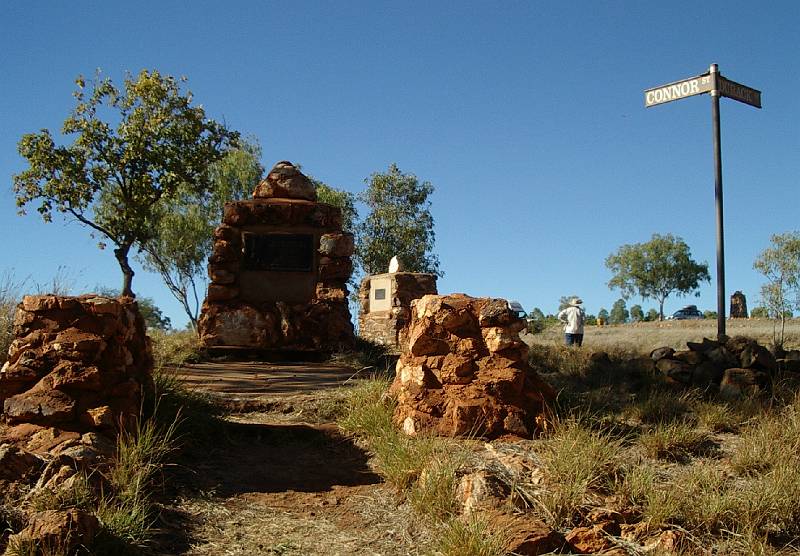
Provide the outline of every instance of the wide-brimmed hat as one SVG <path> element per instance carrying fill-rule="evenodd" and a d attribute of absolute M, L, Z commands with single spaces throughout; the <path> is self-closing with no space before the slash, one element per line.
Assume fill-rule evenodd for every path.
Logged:
<path fill-rule="evenodd" d="M 583 304 L 582 298 L 576 297 L 572 299 L 571 299 L 569 303 L 572 306 L 579 306 Z"/>

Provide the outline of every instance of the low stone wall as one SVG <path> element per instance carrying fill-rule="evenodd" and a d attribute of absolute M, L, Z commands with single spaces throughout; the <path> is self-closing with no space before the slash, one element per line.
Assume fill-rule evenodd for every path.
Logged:
<path fill-rule="evenodd" d="M 442 296 L 429 294 L 411 303 L 411 317 L 392 389 L 398 402 L 394 417 L 396 423 L 410 436 L 425 430 L 446 436 L 475 435 L 491 438 L 506 435 L 529 437 L 543 424 L 546 416 L 546 403 L 554 399 L 555 393 L 528 364 L 528 348 L 518 337 L 525 324 L 508 308 L 507 301 L 502 299 L 474 298 L 459 294 Z"/>
<path fill-rule="evenodd" d="M 778 358 L 766 347 L 749 338 L 738 336 L 721 341 L 705 339 L 701 342 L 688 342 L 686 350 L 677 351 L 668 347 L 659 348 L 650 353 L 656 369 L 674 383 L 706 389 L 719 389 L 720 393 L 729 397 L 757 395 L 768 386 L 770 376 L 779 370 L 800 372 L 800 351 L 778 352 Z"/>
<path fill-rule="evenodd" d="M 117 426 L 129 424 L 139 414 L 143 390 L 152 387 L 152 358 L 144 323 L 135 300 L 128 298 L 115 299 L 92 295 L 69 297 L 47 296 L 25 296 L 17 309 L 14 321 L 14 340 L 10 347 L 7 361 L 0 371 L 0 400 L 5 421 L 11 425 L 28 424 L 73 431 L 114 430 Z"/>

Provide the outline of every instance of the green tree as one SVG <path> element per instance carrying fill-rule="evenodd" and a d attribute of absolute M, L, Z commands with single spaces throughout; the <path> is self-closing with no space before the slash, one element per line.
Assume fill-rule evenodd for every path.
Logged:
<path fill-rule="evenodd" d="M 612 324 L 623 324 L 627 322 L 629 318 L 629 313 L 624 299 L 618 299 L 613 305 L 609 317 L 609 322 Z"/>
<path fill-rule="evenodd" d="M 793 310 L 800 309 L 800 232 L 788 232 L 771 236 L 771 245 L 759 254 L 754 263 L 754 268 L 764 275 L 768 282 L 761 287 L 761 300 L 769 315 L 780 322 L 780 334 L 773 328 L 773 340 L 778 345 L 783 345 L 785 338 L 785 323 L 787 316 L 791 317 Z"/>
<path fill-rule="evenodd" d="M 698 263 L 692 259 L 689 247 L 681 238 L 668 234 L 664 235 L 654 234 L 650 241 L 638 244 L 624 245 L 606 259 L 605 263 L 614 275 L 608 284 L 611 289 L 619 288 L 624 299 L 637 294 L 644 300 L 653 299 L 659 302 L 659 319 L 664 320 L 663 305 L 668 296 L 674 293 L 678 295 L 687 295 L 693 292 L 699 297 L 698 289 L 700 281 L 709 281 L 708 264 Z"/>
<path fill-rule="evenodd" d="M 642 307 L 637 304 L 630 307 L 630 316 L 632 321 L 637 322 L 641 322 L 645 320 L 645 316 Z"/>
<path fill-rule="evenodd" d="M 650 308 L 647 312 L 645 316 L 645 320 L 649 322 L 654 321 L 659 319 L 659 312 L 655 309 L 654 308 Z"/>
<path fill-rule="evenodd" d="M 762 306 L 757 306 L 752 309 L 750 313 L 750 318 L 769 318 L 769 312 L 767 308 Z"/>
<path fill-rule="evenodd" d="M 366 181 L 368 187 L 360 196 L 360 200 L 365 203 L 369 211 L 367 218 L 357 226 L 358 245 L 357 261 L 366 274 L 386 273 L 391 257 L 397 256 L 407 271 L 432 273 L 442 276 L 438 258 L 433 252 L 435 240 L 434 220 L 431 214 L 429 197 L 434 191 L 433 185 L 426 181 L 421 183 L 415 175 L 403 173 L 395 164 L 391 164 L 386 172 L 373 174 Z"/>
<path fill-rule="evenodd" d="M 704 312 L 703 310 L 703 315 L 704 319 L 710 320 L 714 320 L 717 319 L 718 315 L 717 311 L 711 310 L 705 310 Z"/>
<path fill-rule="evenodd" d="M 545 315 L 540 308 L 536 307 L 528 314 L 528 330 L 532 333 L 540 333 L 546 328 L 547 324 Z"/>
<path fill-rule="evenodd" d="M 356 207 L 356 198 L 354 194 L 350 192 L 332 187 L 317 179 L 310 177 L 310 179 L 315 186 L 319 202 L 328 204 L 339 207 L 342 211 L 343 231 L 354 233 L 358 222 L 358 213 Z"/>
<path fill-rule="evenodd" d="M 598 310 L 597 320 L 601 319 L 606 323 L 610 322 L 609 321 L 609 315 L 608 311 L 604 308 L 601 307 L 599 311 Z"/>
<path fill-rule="evenodd" d="M 181 187 L 168 203 L 162 203 L 157 234 L 148 242 L 142 246 L 142 262 L 145 268 L 158 273 L 171 293 L 180 303 L 190 322 L 191 327 L 196 330 L 202 292 L 206 282 L 206 263 L 213 247 L 213 231 L 220 222 L 225 202 L 241 200 L 249 196 L 263 175 L 264 169 L 261 163 L 261 146 L 255 138 L 240 141 L 238 146 L 227 149 L 222 158 L 210 166 L 208 174 L 208 186 L 202 190 L 192 187 Z"/>
<path fill-rule="evenodd" d="M 181 92 L 181 81 L 154 71 L 143 70 L 137 77 L 127 75 L 121 91 L 110 79 L 97 76 L 88 88 L 83 76 L 76 80 L 76 105 L 62 125 L 62 134 L 76 138 L 70 146 L 56 146 L 49 129 L 24 135 L 18 145 L 19 153 L 29 162 L 29 168 L 12 178 L 17 205 L 23 214 L 26 205 L 38 200 L 38 211 L 46 222 L 51 221 L 53 210 L 73 217 L 101 238 L 101 249 L 108 240 L 115 246 L 114 253 L 123 275 L 122 293 L 131 297 L 134 272 L 129 263 L 129 254 L 132 247 L 142 248 L 157 236 L 164 205 L 173 201 L 179 190 L 202 191 L 206 186 L 210 165 L 221 157 L 225 148 L 237 140 L 238 134 L 207 118 L 202 107 L 191 105 L 192 94 Z"/>

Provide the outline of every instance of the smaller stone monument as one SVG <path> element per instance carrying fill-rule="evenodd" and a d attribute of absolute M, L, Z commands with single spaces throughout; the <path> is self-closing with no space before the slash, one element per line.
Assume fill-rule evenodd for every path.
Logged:
<path fill-rule="evenodd" d="M 397 257 L 393 257 L 390 262 L 388 273 L 368 276 L 363 280 L 359 289 L 360 310 L 359 315 L 359 335 L 363 338 L 395 350 L 403 343 L 403 331 L 410 318 L 410 310 L 411 302 L 425 295 L 437 293 L 436 274 L 403 272 Z"/>
<path fill-rule="evenodd" d="M 505 299 L 474 298 L 461 294 L 444 295 L 426 295 L 411 304 L 411 318 L 391 391 L 398 399 L 393 421 L 409 435 L 426 432 L 447 436 L 475 435 L 491 438 L 507 435 L 529 437 L 544 426 L 547 415 L 546 404 L 555 399 L 555 391 L 542 381 L 528 362 L 528 347 L 518 337 L 525 324 L 510 308 Z"/>
<path fill-rule="evenodd" d="M 748 310 L 745 295 L 741 291 L 737 291 L 731 296 L 730 307 L 730 318 L 748 318 Z"/>

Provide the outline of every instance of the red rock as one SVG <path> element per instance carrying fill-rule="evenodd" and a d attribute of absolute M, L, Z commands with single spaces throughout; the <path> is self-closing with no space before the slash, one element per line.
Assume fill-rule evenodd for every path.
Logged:
<path fill-rule="evenodd" d="M 253 198 L 270 198 L 275 197 L 282 198 L 303 199 L 311 201 L 317 201 L 316 189 L 311 181 L 291 163 L 287 161 L 281 161 L 274 166 L 265 179 L 260 182 L 253 193 Z"/>
<path fill-rule="evenodd" d="M 75 414 L 75 400 L 66 393 L 56 390 L 48 391 L 29 391 L 7 398 L 4 402 L 4 413 L 9 422 L 13 424 L 24 422 L 45 425 L 53 425 L 73 421 Z"/>
<path fill-rule="evenodd" d="M 615 544 L 607 537 L 621 534 L 619 525 L 613 522 L 607 522 L 607 523 L 595 525 L 591 527 L 576 527 L 566 534 L 566 540 L 577 552 L 588 554 L 599 553 L 614 548 Z"/>
<path fill-rule="evenodd" d="M 505 546 L 507 552 L 522 556 L 537 556 L 561 550 L 565 544 L 565 540 L 563 536 L 538 519 L 527 516 L 520 516 L 494 511 L 487 511 L 482 514 L 487 516 L 489 530 L 498 533 L 507 539 Z"/>
<path fill-rule="evenodd" d="M 208 287 L 207 298 L 209 303 L 223 302 L 232 300 L 238 297 L 240 292 L 239 288 L 215 283 L 211 283 Z"/>
<path fill-rule="evenodd" d="M 328 257 L 351 257 L 355 251 L 354 236 L 350 233 L 330 233 L 321 235 L 318 252 L 322 255 Z"/>
<path fill-rule="evenodd" d="M 25 529 L 9 538 L 9 545 L 20 542 L 29 541 L 36 546 L 48 548 L 59 553 L 70 554 L 81 546 L 87 546 L 91 544 L 100 527 L 100 523 L 96 517 L 82 510 L 72 508 L 68 510 L 48 510 L 34 514 Z"/>

